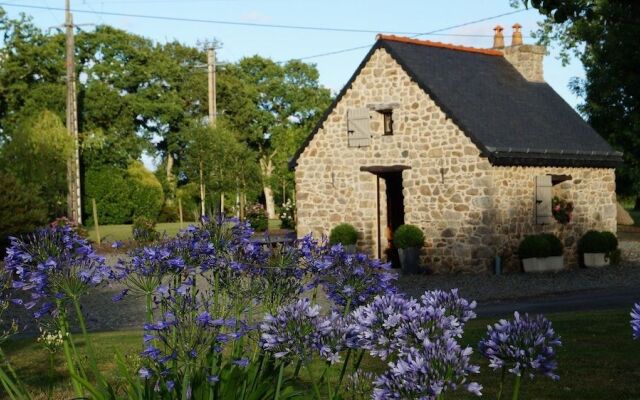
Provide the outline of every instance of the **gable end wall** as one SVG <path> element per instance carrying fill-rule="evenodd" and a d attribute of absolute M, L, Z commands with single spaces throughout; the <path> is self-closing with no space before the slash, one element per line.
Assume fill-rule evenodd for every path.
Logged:
<path fill-rule="evenodd" d="M 412 168 L 403 172 L 405 223 L 414 224 L 422 228 L 426 237 L 422 258 L 424 264 L 437 272 L 459 271 L 482 272 L 489 270 L 494 256 L 500 253 L 505 259 L 507 268 L 518 269 L 518 259 L 512 253 L 523 235 L 545 230 L 559 232 L 559 225 L 539 226 L 534 224 L 535 175 L 552 174 L 572 174 L 573 180 L 553 188 L 559 194 L 575 202 L 576 207 L 574 223 L 562 231 L 563 239 L 569 246 L 568 261 L 575 264 L 575 237 L 590 228 L 615 230 L 615 184 L 613 169 L 519 167 L 493 167 L 470 140 L 384 49 L 377 49 L 300 156 L 296 167 L 297 233 L 302 236 L 310 232 L 317 236 L 328 235 L 332 227 L 342 222 L 352 223 L 360 233 L 358 248 L 376 256 L 378 243 L 375 175 L 360 171 L 361 166 L 404 165 Z M 400 104 L 393 110 L 394 136 L 383 136 L 382 114 L 371 111 L 372 137 L 370 147 L 350 148 L 347 141 L 347 111 L 352 108 L 366 107 L 373 104 Z M 386 205 L 384 182 L 381 178 L 381 249 L 385 248 Z"/>

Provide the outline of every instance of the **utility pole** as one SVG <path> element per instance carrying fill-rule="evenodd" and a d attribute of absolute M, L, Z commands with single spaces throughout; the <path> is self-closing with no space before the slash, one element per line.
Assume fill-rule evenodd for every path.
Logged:
<path fill-rule="evenodd" d="M 217 87 L 216 80 L 216 51 L 215 42 L 207 44 L 207 57 L 208 79 L 208 100 L 209 122 L 212 127 L 216 127 L 217 111 L 217 95 L 216 91 Z M 224 204 L 225 200 L 224 193 L 221 191 L 220 198 L 220 215 L 224 215 Z M 205 189 L 201 188 L 202 192 Z"/>
<path fill-rule="evenodd" d="M 67 94 L 66 103 L 67 109 L 66 118 L 66 122 L 68 134 L 72 137 L 74 144 L 73 154 L 67 162 L 68 206 L 68 216 L 71 221 L 80 224 L 82 223 L 81 204 L 80 162 L 79 155 L 76 85 L 75 72 L 74 49 L 75 49 L 73 16 L 70 11 L 70 0 L 65 0 L 65 17 L 66 39 L 66 72 Z"/>

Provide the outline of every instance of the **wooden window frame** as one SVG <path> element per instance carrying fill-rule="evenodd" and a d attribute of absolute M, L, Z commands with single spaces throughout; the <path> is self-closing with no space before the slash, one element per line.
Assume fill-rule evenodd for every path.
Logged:
<path fill-rule="evenodd" d="M 393 126 L 394 122 L 393 117 L 393 109 L 384 109 L 386 110 L 382 110 L 378 111 L 383 115 L 383 136 L 393 136 L 394 132 Z"/>

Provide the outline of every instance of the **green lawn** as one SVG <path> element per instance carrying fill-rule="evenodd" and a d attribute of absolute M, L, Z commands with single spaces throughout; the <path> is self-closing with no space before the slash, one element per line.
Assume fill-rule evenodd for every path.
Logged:
<path fill-rule="evenodd" d="M 101 239 L 103 242 L 124 241 L 131 240 L 132 236 L 132 224 L 125 224 L 123 225 L 105 225 L 99 227 L 100 231 Z M 161 233 L 165 233 L 169 236 L 175 236 L 180 230 L 180 223 L 176 222 L 174 223 L 158 223 L 156 229 Z M 269 221 L 269 230 L 280 228 L 280 219 L 274 219 Z M 97 238 L 94 226 L 87 229 L 91 239 L 96 242 Z M 185 228 L 194 222 L 183 222 L 183 228 Z"/>
<path fill-rule="evenodd" d="M 629 323 L 629 309 L 618 310 L 549 315 L 557 331 L 562 337 L 563 345 L 558 355 L 560 381 L 554 382 L 546 378 L 538 378 L 534 381 L 524 380 L 520 399 L 614 399 L 619 400 L 640 398 L 640 341 L 632 341 Z M 5 347 L 11 361 L 34 393 L 44 393 L 49 384 L 47 356 L 33 340 L 22 339 L 7 343 Z M 133 356 L 141 349 L 140 332 L 123 331 L 125 332 L 94 333 L 95 345 L 99 348 L 98 363 L 108 374 L 114 370 L 114 355 L 116 351 Z M 484 398 L 495 398 L 497 375 L 488 368 L 486 362 L 475 355 L 475 361 L 480 363 L 483 372 L 476 378 L 484 387 Z M 68 385 L 66 372 L 58 355 L 56 372 L 53 378 L 56 388 L 53 398 L 64 398 L 71 395 L 71 389 Z M 467 328 L 464 341 L 474 347 L 485 332 L 487 324 L 493 323 L 496 319 L 483 319 L 470 322 Z M 381 371 L 385 365 L 376 360 L 366 359 L 365 364 L 370 370 Z M 449 399 L 469 399 L 474 398 L 461 392 L 445 397 Z M 320 364 L 316 370 L 317 377 L 321 368 Z"/>

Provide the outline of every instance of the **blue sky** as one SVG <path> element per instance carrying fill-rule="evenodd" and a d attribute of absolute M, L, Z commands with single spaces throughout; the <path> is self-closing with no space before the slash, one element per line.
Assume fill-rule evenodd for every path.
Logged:
<path fill-rule="evenodd" d="M 301 0 L 71 0 L 72 8 L 94 12 L 108 12 L 256 23 L 364 29 L 378 32 L 426 32 L 513 11 L 508 0 L 452 0 L 446 1 L 424 0 L 325 0 L 321 1 Z M 217 56 L 221 61 L 234 61 L 245 56 L 257 54 L 279 61 L 372 44 L 375 39 L 375 33 L 357 33 L 278 29 L 191 22 L 165 21 L 130 17 L 77 13 L 73 16 L 77 24 L 108 24 L 162 42 L 172 40 L 194 45 L 199 41 L 215 38 L 224 43 Z M 442 33 L 462 35 L 488 35 L 486 37 L 444 36 L 421 36 L 431 40 L 481 47 L 490 47 L 492 43 L 492 28 L 498 23 L 505 27 L 506 44 L 510 42 L 511 25 L 516 22 L 522 23 L 525 36 L 536 28 L 536 22 L 542 19 L 535 10 L 526 10 L 519 13 L 449 30 Z M 359 50 L 306 60 L 317 64 L 322 84 L 337 92 L 344 85 L 367 51 L 366 47 Z M 551 54 L 545 58 L 545 79 L 570 105 L 574 106 L 580 102 L 566 87 L 573 76 L 583 76 L 583 69 L 576 59 L 567 67 L 562 66 L 551 48 Z M 12 17 L 21 11 L 33 16 L 37 25 L 44 28 L 63 23 L 63 12 L 58 10 L 41 10 L 9 6 L 5 3 L 62 8 L 65 0 L 0 0 L 0 4 Z M 532 43 L 533 39 L 525 37 L 525 43 Z"/>

